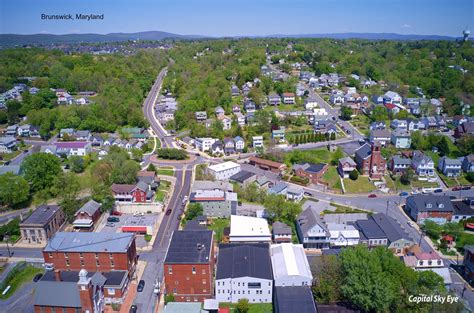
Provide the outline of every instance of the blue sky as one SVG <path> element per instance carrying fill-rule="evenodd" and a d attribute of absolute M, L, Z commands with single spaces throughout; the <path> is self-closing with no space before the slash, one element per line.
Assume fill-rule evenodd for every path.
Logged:
<path fill-rule="evenodd" d="M 465 27 L 474 28 L 474 0 L 468 0 L 173 0 L 0 0 L 0 33 L 32 34 L 37 33 L 63 34 L 68 33 L 88 33 L 133 32 L 155 30 L 165 31 L 180 34 L 195 34 L 213 36 L 329 33 L 354 32 L 368 32 L 375 33 L 388 32 L 404 34 L 427 34 L 459 36 Z M 105 19 L 97 21 L 51 21 L 41 20 L 41 14 L 104 14 Z"/>

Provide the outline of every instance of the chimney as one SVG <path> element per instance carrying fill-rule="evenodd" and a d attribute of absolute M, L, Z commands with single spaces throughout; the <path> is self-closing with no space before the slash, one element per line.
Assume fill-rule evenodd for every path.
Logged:
<path fill-rule="evenodd" d="M 82 269 L 79 273 L 79 280 L 77 284 L 78 286 L 81 305 L 82 309 L 86 312 L 94 312 L 94 306 L 93 297 L 94 299 L 93 289 L 91 281 L 91 280 L 92 279 L 87 277 L 88 273 L 85 269 Z"/>
<path fill-rule="evenodd" d="M 59 281 L 58 282 L 62 280 L 61 278 L 61 274 L 60 270 L 56 269 L 57 270 L 54 270 L 55 281 Z"/>

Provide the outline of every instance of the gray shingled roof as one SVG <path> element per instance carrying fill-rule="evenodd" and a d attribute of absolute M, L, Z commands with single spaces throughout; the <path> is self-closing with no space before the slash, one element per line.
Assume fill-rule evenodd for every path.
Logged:
<path fill-rule="evenodd" d="M 382 213 L 379 213 L 372 216 L 373 221 L 379 226 L 379 228 L 383 230 L 388 239 L 390 243 L 402 239 L 412 240 L 408 236 L 397 222 L 397 221 L 389 217 Z"/>
<path fill-rule="evenodd" d="M 212 231 L 192 230 L 185 230 L 181 231 L 174 231 L 172 237 L 165 260 L 165 264 L 198 264 L 200 263 L 205 264 L 209 262 L 210 253 L 210 249 L 212 249 L 212 241 L 213 233 Z"/>
<path fill-rule="evenodd" d="M 250 277 L 273 280 L 273 278 L 271 261 L 268 244 L 220 244 L 217 264 L 216 279 L 220 279 L 246 277 Z"/>
<path fill-rule="evenodd" d="M 326 235 L 329 236 L 329 231 L 321 217 L 310 207 L 309 207 L 301 213 L 300 214 L 297 219 L 297 222 L 304 236 L 305 235 L 306 235 L 308 231 L 316 225 L 318 225 L 323 229 L 326 231 Z"/>
<path fill-rule="evenodd" d="M 291 227 L 284 223 L 280 222 L 276 222 L 272 224 L 272 231 L 274 235 L 285 235 L 290 234 L 291 236 L 292 232 Z"/>
<path fill-rule="evenodd" d="M 41 205 L 27 218 L 23 221 L 20 223 L 23 225 L 44 225 L 48 223 L 55 215 L 61 209 L 59 206 L 55 205 Z"/>
<path fill-rule="evenodd" d="M 46 252 L 62 251 L 67 252 L 97 252 L 120 253 L 125 253 L 134 239 L 134 234 L 128 233 L 120 233 L 98 232 L 91 233 L 87 232 L 57 232 L 47 245 L 43 251 Z"/>
<path fill-rule="evenodd" d="M 355 155 L 358 156 L 363 159 L 367 158 L 371 153 L 371 147 L 370 145 L 366 143 L 357 150 L 356 149 Z"/>
<path fill-rule="evenodd" d="M 368 239 L 374 239 L 385 238 L 387 237 L 384 232 L 377 224 L 373 219 L 370 219 L 366 220 L 359 220 L 355 222 L 355 225 L 362 234 Z"/>
<path fill-rule="evenodd" d="M 413 195 L 407 198 L 407 203 L 412 201 L 417 208 L 419 212 L 429 212 L 433 211 L 440 212 L 454 212 L 453 206 L 449 197 L 447 196 L 443 196 L 427 195 L 419 194 L 417 195 Z"/>
<path fill-rule="evenodd" d="M 231 182 L 232 181 L 235 181 L 241 183 L 243 183 L 248 179 L 256 175 L 255 174 L 244 170 L 243 170 L 239 172 L 230 177 Z"/>
<path fill-rule="evenodd" d="M 86 204 L 84 204 L 81 208 L 76 211 L 75 215 L 80 214 L 78 213 L 84 212 L 91 216 L 95 214 L 96 211 L 100 208 L 101 204 L 93 200 L 89 200 Z"/>
<path fill-rule="evenodd" d="M 70 282 L 44 281 L 42 280 L 36 283 L 35 301 L 34 305 L 45 306 L 82 308 L 79 294 L 79 290 L 77 285 L 78 277 L 75 282 Z"/>

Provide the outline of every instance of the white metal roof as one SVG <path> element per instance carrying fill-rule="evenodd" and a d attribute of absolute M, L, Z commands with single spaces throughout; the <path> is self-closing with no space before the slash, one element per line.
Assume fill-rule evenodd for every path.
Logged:
<path fill-rule="evenodd" d="M 284 276 L 304 276 L 312 279 L 312 275 L 309 264 L 304 251 L 303 245 L 299 244 L 285 243 L 279 244 L 271 245 L 270 250 L 274 278 L 277 279 Z"/>
<path fill-rule="evenodd" d="M 262 218 L 243 216 L 231 215 L 230 230 L 230 236 L 271 236 L 268 224 L 266 219 Z"/>
<path fill-rule="evenodd" d="M 213 165 L 208 167 L 209 169 L 213 171 L 218 172 L 230 169 L 237 167 L 240 167 L 240 165 L 234 162 L 230 161 L 222 163 Z"/>

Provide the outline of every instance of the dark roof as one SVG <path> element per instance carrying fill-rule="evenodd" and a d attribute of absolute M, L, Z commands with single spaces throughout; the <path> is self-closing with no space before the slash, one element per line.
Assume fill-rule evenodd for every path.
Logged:
<path fill-rule="evenodd" d="M 472 209 L 470 205 L 464 201 L 452 201 L 452 203 L 454 210 L 454 214 L 457 215 L 474 215 L 474 209 Z"/>
<path fill-rule="evenodd" d="M 355 155 L 360 157 L 360 158 L 364 159 L 371 155 L 371 147 L 370 145 L 366 143 L 357 150 L 356 149 Z"/>
<path fill-rule="evenodd" d="M 372 216 L 371 218 L 379 227 L 379 228 L 383 230 L 389 241 L 391 243 L 401 239 L 411 240 L 398 223 L 393 218 L 389 217 L 382 213 L 379 213 Z"/>
<path fill-rule="evenodd" d="M 59 210 L 62 210 L 59 206 L 55 205 L 41 205 L 27 218 L 23 221 L 20 223 L 23 225 L 44 225 L 48 223 L 55 215 Z"/>
<path fill-rule="evenodd" d="M 191 231 L 204 231 L 208 229 L 204 227 L 204 226 L 200 224 L 198 220 L 191 220 L 187 221 L 185 226 L 184 229 L 184 230 Z"/>
<path fill-rule="evenodd" d="M 356 221 L 354 226 L 368 239 L 373 239 L 386 238 L 386 236 L 382 229 L 377 225 L 373 219 L 369 219 L 367 220 L 360 220 Z"/>
<path fill-rule="evenodd" d="M 76 211 L 75 215 L 78 215 L 79 213 L 84 212 L 91 216 L 93 216 L 97 211 L 100 208 L 101 204 L 93 200 L 89 200 L 86 204 L 84 204 L 81 208 Z"/>
<path fill-rule="evenodd" d="M 34 302 L 35 305 L 43 306 L 64 307 L 80 308 L 82 307 L 78 288 L 77 283 L 79 279 L 77 275 L 76 281 L 72 282 L 42 281 L 42 280 L 36 283 L 35 301 Z"/>
<path fill-rule="evenodd" d="M 205 264 L 210 262 L 210 252 L 212 248 L 213 232 L 209 230 L 205 231 L 197 230 L 183 230 L 181 231 L 174 231 L 165 260 L 165 263 L 170 264 L 196 264 L 200 263 Z"/>
<path fill-rule="evenodd" d="M 318 173 L 324 169 L 324 167 L 328 164 L 322 163 L 316 163 L 318 164 L 310 163 L 302 163 L 304 164 L 299 163 L 294 166 L 295 171 L 296 170 L 300 168 L 307 172 L 316 173 Z"/>
<path fill-rule="evenodd" d="M 312 292 L 310 286 L 288 286 L 284 287 L 275 287 L 275 305 L 276 309 L 275 313 L 288 313 L 297 311 L 299 313 L 316 313 L 317 311 Z"/>
<path fill-rule="evenodd" d="M 284 223 L 280 222 L 274 222 L 272 226 L 272 231 L 274 235 L 283 235 L 292 234 L 292 230 L 291 227 Z"/>
<path fill-rule="evenodd" d="M 217 264 L 216 279 L 220 279 L 244 277 L 251 277 L 272 280 L 272 268 L 268 244 L 220 244 Z"/>
<path fill-rule="evenodd" d="M 87 277 L 92 278 L 97 273 L 102 275 L 105 280 L 104 286 L 120 286 L 124 278 L 127 274 L 127 271 L 117 270 L 115 271 L 105 272 L 99 273 L 101 272 L 88 272 Z M 72 282 L 77 283 L 79 279 L 79 271 L 60 271 L 61 282 Z M 41 279 L 41 281 L 56 281 L 56 277 L 54 271 L 47 271 Z M 102 280 L 102 278 L 97 276 L 94 278 Z"/>
<path fill-rule="evenodd" d="M 243 170 L 231 176 L 230 179 L 231 181 L 235 181 L 239 183 L 243 183 L 248 179 L 256 175 L 254 173 Z"/>
<path fill-rule="evenodd" d="M 407 203 L 412 202 L 417 208 L 418 212 L 454 212 L 453 206 L 451 200 L 448 196 L 438 196 L 432 195 L 416 194 L 418 195 L 413 195 L 407 198 Z"/>

